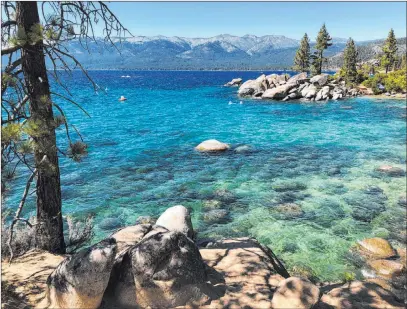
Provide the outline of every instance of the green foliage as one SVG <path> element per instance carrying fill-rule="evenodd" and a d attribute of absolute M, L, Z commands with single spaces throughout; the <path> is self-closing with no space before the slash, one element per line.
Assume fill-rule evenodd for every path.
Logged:
<path fill-rule="evenodd" d="M 381 64 L 385 69 L 387 74 L 388 70 L 394 66 L 396 60 L 397 46 L 397 42 L 393 29 L 391 29 L 386 40 L 382 49 L 383 53 L 383 55 L 381 58 Z"/>
<path fill-rule="evenodd" d="M 384 81 L 384 85 L 385 85 L 387 91 L 395 91 L 397 92 L 402 91 L 407 89 L 407 83 L 406 78 L 407 80 L 406 73 L 406 69 L 402 69 L 404 70 L 393 71 L 395 72 L 390 72 L 386 77 Z"/>
<path fill-rule="evenodd" d="M 87 144 L 80 141 L 76 141 L 78 142 L 71 143 L 68 149 L 68 156 L 72 159 L 77 162 L 80 162 L 84 156 L 86 156 L 88 152 L 87 150 L 88 148 Z"/>
<path fill-rule="evenodd" d="M 315 48 L 316 50 L 312 56 L 311 54 L 312 64 L 311 69 L 312 75 L 316 75 L 321 74 L 323 62 L 327 59 L 323 57 L 323 51 L 332 45 L 332 39 L 329 34 L 326 28 L 325 24 L 323 24 L 317 36 Z"/>
<path fill-rule="evenodd" d="M 2 144 L 8 144 L 13 141 L 19 141 L 21 138 L 22 131 L 21 124 L 17 123 L 8 123 L 10 124 L 3 125 L 2 128 L 1 132 Z"/>
<path fill-rule="evenodd" d="M 388 92 L 394 91 L 398 92 L 399 91 L 405 91 L 407 87 L 407 82 L 406 69 L 401 69 L 403 70 L 398 70 L 387 74 L 383 73 L 378 73 L 362 82 L 363 85 L 367 87 L 372 88 L 374 93 L 377 94 L 381 93 L 377 86 L 378 84 L 382 84 Z"/>
<path fill-rule="evenodd" d="M 305 72 L 309 71 L 310 61 L 310 48 L 308 35 L 305 32 L 305 34 L 301 41 L 300 46 L 296 53 L 294 60 L 294 65 L 293 69 L 296 71 Z"/>
<path fill-rule="evenodd" d="M 45 124 L 45 123 L 40 120 L 28 119 L 24 126 L 24 132 L 30 136 L 33 137 L 40 137 L 45 134 L 49 133 L 49 131 Z"/>
<path fill-rule="evenodd" d="M 356 66 L 358 55 L 355 44 L 352 38 L 350 38 L 347 43 L 346 47 L 344 51 L 344 63 L 341 70 L 341 73 L 343 77 L 347 84 L 349 84 L 356 83 L 358 78 L 358 74 Z"/>
<path fill-rule="evenodd" d="M 356 275 L 352 272 L 344 272 L 342 280 L 346 283 L 349 283 L 355 280 L 356 279 Z"/>
<path fill-rule="evenodd" d="M 21 154 L 28 154 L 33 153 L 34 149 L 34 146 L 32 141 L 30 140 L 26 140 L 28 141 L 22 141 L 22 142 L 18 144 L 17 152 L 19 152 Z"/>
<path fill-rule="evenodd" d="M 35 24 L 30 28 L 30 32 L 28 34 L 28 40 L 31 45 L 35 45 L 36 44 L 43 39 L 43 26 L 40 24 Z"/>
<path fill-rule="evenodd" d="M 54 126 L 55 128 L 59 128 L 62 125 L 66 124 L 66 118 L 62 115 L 57 115 L 55 116 L 54 117 Z"/>
<path fill-rule="evenodd" d="M 28 41 L 28 37 L 26 33 L 24 28 L 19 26 L 17 30 L 15 35 L 9 39 L 9 43 L 14 46 L 24 46 Z"/>

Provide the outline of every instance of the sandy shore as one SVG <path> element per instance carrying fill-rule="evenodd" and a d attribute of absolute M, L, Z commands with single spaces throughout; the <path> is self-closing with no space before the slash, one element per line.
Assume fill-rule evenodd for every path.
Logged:
<path fill-rule="evenodd" d="M 364 97 L 376 99 L 393 99 L 406 100 L 406 94 L 397 94 L 393 97 L 391 96 L 387 96 L 383 94 L 379 94 L 381 95 L 365 95 L 361 96 Z"/>

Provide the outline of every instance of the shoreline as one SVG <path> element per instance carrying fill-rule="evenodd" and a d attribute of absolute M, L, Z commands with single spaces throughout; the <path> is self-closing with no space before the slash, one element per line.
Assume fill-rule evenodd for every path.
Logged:
<path fill-rule="evenodd" d="M 385 99 L 390 100 L 388 99 L 397 100 L 405 100 L 407 99 L 407 95 L 405 94 L 396 94 L 396 96 L 395 97 L 389 96 L 387 96 L 383 94 L 378 94 L 380 95 L 362 95 L 359 97 L 364 97 L 374 99 Z"/>

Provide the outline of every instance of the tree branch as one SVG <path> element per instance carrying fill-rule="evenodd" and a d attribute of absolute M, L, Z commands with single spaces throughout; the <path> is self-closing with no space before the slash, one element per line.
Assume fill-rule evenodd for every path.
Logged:
<path fill-rule="evenodd" d="M 35 169 L 28 179 L 23 195 L 17 210 L 14 218 L 10 226 L 10 231 L 9 238 L 7 244 L 9 248 L 10 254 L 10 258 L 9 263 L 11 263 L 13 258 L 13 252 L 11 242 L 12 244 L 12 239 L 14 230 L 14 226 L 18 220 L 27 222 L 27 220 L 20 218 L 21 213 L 27 197 L 31 183 L 33 180 L 37 172 L 37 169 Z"/>

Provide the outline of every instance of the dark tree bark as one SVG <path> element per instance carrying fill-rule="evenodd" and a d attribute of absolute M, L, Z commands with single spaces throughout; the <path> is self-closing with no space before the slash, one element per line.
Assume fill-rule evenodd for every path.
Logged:
<path fill-rule="evenodd" d="M 50 94 L 50 88 L 46 68 L 43 47 L 43 40 L 37 40 L 35 44 L 24 44 L 21 49 L 22 63 L 22 68 L 27 89 L 30 105 L 31 120 L 36 126 L 38 131 L 33 137 L 35 145 L 34 158 L 38 174 L 36 186 L 37 204 L 36 247 L 55 253 L 65 253 L 65 245 L 63 235 L 63 225 L 61 208 L 62 204 L 61 200 L 60 177 L 53 112 Z M 16 2 L 16 9 L 17 12 L 16 17 L 17 25 L 25 30 L 26 34 L 30 33 L 35 25 L 40 23 L 37 5 L 37 2 Z"/>

